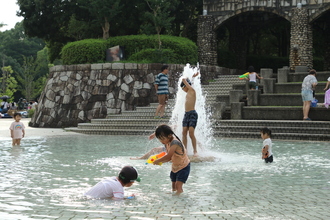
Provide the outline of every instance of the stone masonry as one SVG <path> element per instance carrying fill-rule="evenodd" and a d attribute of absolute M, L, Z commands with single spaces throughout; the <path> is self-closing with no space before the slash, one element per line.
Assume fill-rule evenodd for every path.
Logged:
<path fill-rule="evenodd" d="M 45 87 L 38 102 L 38 106 L 34 115 L 30 122 L 30 126 L 37 127 L 64 127 L 77 126 L 77 123 L 88 122 L 92 119 L 99 118 L 106 118 L 108 114 L 119 114 L 124 110 L 133 110 L 138 106 L 148 106 L 150 103 L 157 102 L 156 92 L 154 86 L 154 81 L 156 76 L 160 71 L 162 64 L 146 64 L 124 63 L 107 63 L 103 64 L 88 64 L 78 65 L 56 66 L 50 68 L 50 74 Z M 169 64 L 169 85 L 170 93 L 174 94 L 177 87 L 177 81 L 185 65 L 173 64 Z M 213 79 L 216 72 L 219 72 L 219 67 L 211 66 L 199 66 L 204 75 L 203 81 L 209 77 Z"/>
<path fill-rule="evenodd" d="M 245 13 L 252 12 L 262 13 L 275 15 L 288 20 L 291 24 L 290 58 L 290 69 L 295 71 L 295 66 L 305 66 L 312 67 L 313 58 L 312 53 L 312 48 L 313 42 L 311 28 L 312 23 L 330 9 L 330 0 L 319 0 L 315 1 L 299 0 L 248 0 L 233 0 L 229 1 L 225 0 L 203 0 L 203 15 L 200 14 L 198 26 L 198 35 L 197 44 L 199 48 L 199 59 L 201 64 L 206 65 L 216 65 L 213 58 L 217 58 L 216 47 L 217 49 L 217 43 L 215 38 L 217 29 L 226 22 L 240 16 Z M 239 29 L 243 28 L 239 23 L 231 24 L 231 25 Z M 240 35 L 242 41 L 244 41 L 243 36 L 245 35 Z M 232 31 L 230 34 L 235 35 Z M 327 53 L 323 56 L 327 57 Z M 248 26 L 253 24 L 247 24 Z"/>
<path fill-rule="evenodd" d="M 296 66 L 306 66 L 312 69 L 313 63 L 313 51 L 312 53 L 313 45 L 313 37 L 311 25 L 308 22 L 308 13 L 307 9 L 303 8 L 293 8 L 293 14 L 291 24 L 291 37 L 290 60 L 290 64 L 291 70 L 294 70 Z"/>

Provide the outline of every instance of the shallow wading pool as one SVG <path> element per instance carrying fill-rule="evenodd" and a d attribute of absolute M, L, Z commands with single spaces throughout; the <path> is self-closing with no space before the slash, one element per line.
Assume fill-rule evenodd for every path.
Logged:
<path fill-rule="evenodd" d="M 158 140 L 148 141 L 146 137 L 132 136 L 69 136 L 23 139 L 21 147 L 11 147 L 11 138 L 3 139 L 0 154 L 0 219 L 7 219 L 170 219 L 330 219 L 329 204 L 330 180 L 330 149 L 328 143 L 318 142 L 273 141 L 274 163 L 266 165 L 261 159 L 262 140 L 226 139 L 214 139 L 213 147 L 205 153 L 215 156 L 217 160 L 210 162 L 192 163 L 190 177 L 184 187 L 184 193 L 179 197 L 172 196 L 169 175 L 170 163 L 160 166 L 146 165 L 144 160 L 130 160 L 130 157 L 140 156 L 150 149 L 159 145 Z M 124 191 L 128 195 L 134 193 L 137 197 L 133 200 L 116 201 L 106 200 L 87 200 L 81 195 L 88 189 L 103 178 L 117 175 L 123 165 L 132 165 L 137 168 L 142 180 Z"/>

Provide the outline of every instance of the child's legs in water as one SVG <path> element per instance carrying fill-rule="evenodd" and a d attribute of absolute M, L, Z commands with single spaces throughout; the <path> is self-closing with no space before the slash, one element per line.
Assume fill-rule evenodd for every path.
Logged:
<path fill-rule="evenodd" d="M 12 143 L 13 147 L 15 145 L 20 145 L 20 140 L 22 139 L 12 139 Z"/>
<path fill-rule="evenodd" d="M 180 181 L 175 181 L 177 182 L 172 182 L 172 191 L 177 193 L 175 194 L 178 195 L 182 193 L 183 191 L 183 185 L 184 183 Z"/>
<path fill-rule="evenodd" d="M 178 195 L 183 192 L 183 184 L 186 183 L 187 180 L 189 176 L 190 170 L 190 162 L 186 167 L 182 169 L 175 173 L 173 172 L 170 173 L 170 177 L 172 182 L 172 191 L 176 191 L 176 195 Z"/>

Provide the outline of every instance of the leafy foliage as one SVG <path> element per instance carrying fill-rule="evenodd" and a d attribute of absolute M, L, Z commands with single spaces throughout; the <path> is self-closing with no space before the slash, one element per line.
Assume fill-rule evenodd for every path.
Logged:
<path fill-rule="evenodd" d="M 197 26 L 198 14 L 201 14 L 203 0 L 170 0 L 166 1 L 160 0 L 110 0 L 106 1 L 102 0 L 55 0 L 51 1 L 37 0 L 18 0 L 17 2 L 20 7 L 18 15 L 24 17 L 23 24 L 26 34 L 30 37 L 36 37 L 44 39 L 50 49 L 49 53 L 51 62 L 59 58 L 62 47 L 69 42 L 85 39 L 98 38 L 107 38 L 107 29 L 109 36 L 118 36 L 144 34 L 164 34 L 187 37 L 196 41 L 197 37 Z M 156 17 L 153 13 L 157 11 Z M 148 2 L 151 7 L 148 6 Z"/>
<path fill-rule="evenodd" d="M 156 63 L 182 63 L 179 61 L 179 57 L 172 51 L 174 50 L 166 49 L 162 50 L 156 49 L 144 49 L 130 56 L 129 60 L 132 60 L 133 62 L 137 62 Z"/>
<path fill-rule="evenodd" d="M 91 16 L 95 18 L 97 20 L 95 21 L 101 28 L 102 26 L 103 34 L 103 39 L 105 39 L 109 38 L 110 21 L 113 20 L 120 13 L 123 6 L 120 4 L 121 0 L 105 0 L 107 1 L 101 0 L 82 0 L 78 1 L 80 3 L 80 7 L 88 10 Z"/>
<path fill-rule="evenodd" d="M 154 49 L 158 47 L 158 36 L 154 35 L 153 36 L 141 35 L 134 36 L 135 35 L 123 36 L 110 38 L 108 39 L 109 43 L 109 48 L 118 45 L 123 46 L 125 51 L 126 57 L 131 60 L 130 56 L 144 49 Z M 183 63 L 197 63 L 197 48 L 196 44 L 187 38 L 171 36 L 161 35 L 160 37 L 162 44 L 162 50 L 169 49 L 173 51 L 176 55 L 177 58 L 178 56 Z"/>
<path fill-rule="evenodd" d="M 130 57 L 136 53 L 146 49 L 154 49 L 157 48 L 158 43 L 156 34 L 152 36 L 142 35 L 131 35 L 127 36 L 120 36 L 107 39 L 109 40 L 91 39 L 68 43 L 62 50 L 62 59 L 64 64 L 75 64 L 90 63 L 105 62 L 105 52 L 107 48 L 119 45 L 124 47 L 125 56 L 128 60 L 135 61 Z M 160 38 L 162 42 L 162 50 L 166 56 L 172 53 L 177 62 L 184 63 L 197 63 L 197 46 L 190 40 L 186 38 L 170 36 L 165 36 L 161 35 Z M 146 59 L 150 59 L 152 56 L 150 50 L 141 53 L 147 56 Z M 139 60 L 146 60 L 143 58 L 139 58 Z M 160 52 L 154 50 L 153 53 Z M 138 58 L 138 55 L 134 56 Z"/>
<path fill-rule="evenodd" d="M 42 49 L 45 45 L 44 41 L 35 37 L 31 38 L 27 37 L 24 31 L 22 23 L 17 23 L 14 29 L 13 29 L 0 33 L 0 39 L 2 43 L 2 46 L 0 50 L 1 53 L 16 60 L 19 64 L 23 64 L 23 56 L 21 55 L 28 56 L 35 56 L 37 52 L 38 51 Z M 14 71 L 17 71 L 14 69 L 13 67 Z"/>
<path fill-rule="evenodd" d="M 107 47 L 107 41 L 99 39 L 85 39 L 87 40 L 78 41 L 70 43 L 69 43 L 63 47 L 62 52 L 62 59 L 64 64 L 78 64 L 91 63 L 95 63 L 99 61 L 104 61 Z"/>
<path fill-rule="evenodd" d="M 6 95 L 10 97 L 7 101 L 11 101 L 14 99 L 13 96 L 16 91 L 17 85 L 17 83 L 15 79 L 12 75 L 13 71 L 11 67 L 12 66 L 1 67 L 2 72 L 2 76 L 0 78 L 1 87 L 0 92 L 0 96 L 2 96 Z"/>
<path fill-rule="evenodd" d="M 161 49 L 162 43 L 161 44 L 160 34 L 163 29 L 170 29 L 172 21 L 174 20 L 174 17 L 170 17 L 170 10 L 175 8 L 179 1 L 175 0 L 169 0 L 165 1 L 161 0 L 145 0 L 148 6 L 151 11 L 147 11 L 144 16 L 145 16 L 148 21 L 151 23 L 147 23 L 141 28 L 148 32 L 151 30 L 151 26 L 153 26 L 155 30 L 158 37 L 158 49 Z"/>
<path fill-rule="evenodd" d="M 276 72 L 278 68 L 282 68 L 284 66 L 289 66 L 289 58 L 287 57 L 268 56 L 264 55 L 262 56 L 254 55 L 248 55 L 247 59 L 247 63 L 252 65 L 256 68 L 254 69 L 269 68 Z"/>
<path fill-rule="evenodd" d="M 35 97 L 36 96 L 35 91 L 36 83 L 37 79 L 37 75 L 35 58 L 31 56 L 30 57 L 26 57 L 24 56 L 23 68 L 23 72 L 17 75 L 16 77 L 21 84 L 20 87 L 21 90 L 23 95 L 25 96 L 28 101 Z"/>

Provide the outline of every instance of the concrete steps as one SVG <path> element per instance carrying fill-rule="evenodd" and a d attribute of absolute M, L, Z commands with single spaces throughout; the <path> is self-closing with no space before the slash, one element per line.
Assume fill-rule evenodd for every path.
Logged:
<path fill-rule="evenodd" d="M 251 117 L 252 120 L 218 120 L 213 123 L 214 135 L 218 137 L 239 138 L 249 138 L 260 139 L 260 128 L 267 126 L 272 130 L 272 139 L 295 140 L 322 141 L 330 141 L 330 123 L 326 121 L 283 120 L 283 118 L 278 120 L 256 120 L 256 116 L 261 117 L 264 115 L 269 115 L 269 110 L 274 111 L 274 107 L 259 107 L 244 107 L 251 110 L 251 114 L 247 112 L 247 117 Z M 152 133 L 158 125 L 168 123 L 171 115 L 171 110 L 175 100 L 169 100 L 166 113 L 167 118 L 161 119 L 154 119 L 154 113 L 159 103 L 152 103 L 147 107 L 137 107 L 135 111 L 124 111 L 118 115 L 108 115 L 108 119 L 92 119 L 90 123 L 81 123 L 75 128 L 66 128 L 66 130 L 77 132 L 85 134 L 98 135 L 148 135 Z M 203 90 L 207 96 L 206 97 L 207 106 L 213 104 L 219 96 L 224 97 L 227 101 L 230 89 L 236 86 L 244 86 L 246 82 L 238 79 L 238 76 L 220 76 L 208 85 L 203 85 Z M 293 117 L 289 114 L 297 115 L 297 119 L 301 118 L 301 106 L 288 108 L 282 105 L 279 110 L 288 112 L 288 116 Z M 311 115 L 317 117 L 314 112 L 312 108 Z"/>
<path fill-rule="evenodd" d="M 275 120 L 221 120 L 213 127 L 215 136 L 223 137 L 240 138 L 260 138 L 260 129 L 263 127 L 267 127 L 271 129 L 273 139 L 299 140 L 318 141 L 330 141 L 330 123 L 326 121 L 297 121 Z"/>

